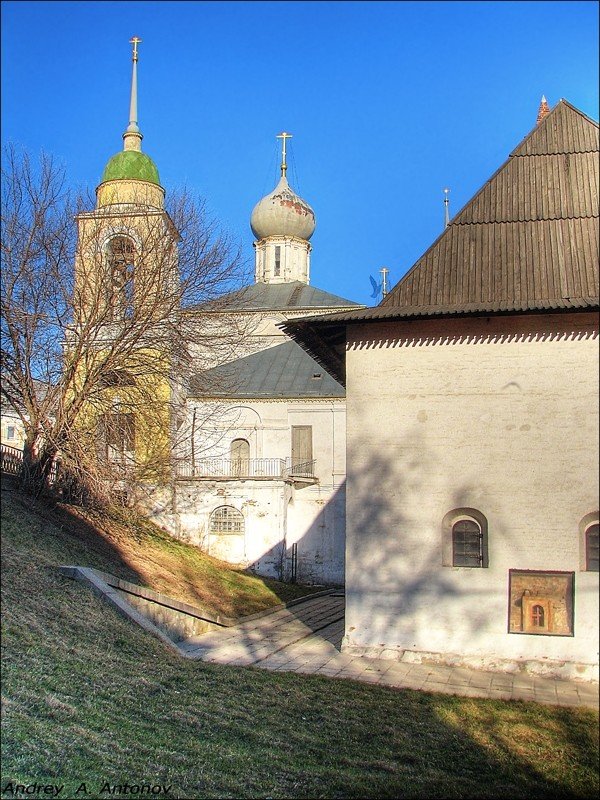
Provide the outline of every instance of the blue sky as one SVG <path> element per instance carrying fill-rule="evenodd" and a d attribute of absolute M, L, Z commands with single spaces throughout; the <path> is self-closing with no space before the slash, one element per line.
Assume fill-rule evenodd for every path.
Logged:
<path fill-rule="evenodd" d="M 2 2 L 2 139 L 20 143 L 35 154 L 43 149 L 63 161 L 73 185 L 96 187 L 107 159 L 120 149 L 128 117 L 132 35 L 141 36 L 139 71 L 139 118 L 144 150 L 156 161 L 166 191 L 184 184 L 206 199 L 210 211 L 243 247 L 248 261 L 254 263 L 249 217 L 256 202 L 276 185 L 280 130 L 291 131 L 289 182 L 315 210 L 318 223 L 313 239 L 311 284 L 362 303 L 373 305 L 369 276 L 388 266 L 393 286 L 443 230 L 443 188 L 450 187 L 450 215 L 456 214 L 534 125 L 542 93 L 552 108 L 562 96 L 593 119 L 598 120 L 598 4 L 594 2 L 317 2 Z"/>

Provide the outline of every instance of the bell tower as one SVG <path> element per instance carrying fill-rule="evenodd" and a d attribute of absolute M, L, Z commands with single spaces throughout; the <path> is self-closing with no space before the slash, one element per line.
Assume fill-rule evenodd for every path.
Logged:
<path fill-rule="evenodd" d="M 142 137 L 137 118 L 137 72 L 140 38 L 134 37 L 129 41 L 132 45 L 132 71 L 129 121 L 123 136 L 123 149 L 108 160 L 97 188 L 95 209 L 77 214 L 78 238 L 75 265 L 74 303 L 75 315 L 73 335 L 67 346 L 67 362 L 70 353 L 78 381 L 86 381 L 93 372 L 94 400 L 85 406 L 83 417 L 87 430 L 96 430 L 97 446 L 104 449 L 106 466 L 133 469 L 137 480 L 154 482 L 168 475 L 173 422 L 173 399 L 177 393 L 174 360 L 169 334 L 170 326 L 176 323 L 180 307 L 180 283 L 178 269 L 178 232 L 164 206 L 165 195 L 155 163 L 141 148 Z"/>
<path fill-rule="evenodd" d="M 78 233 L 78 249 L 75 268 L 75 284 L 76 300 L 81 322 L 94 318 L 99 323 L 112 323 L 125 316 L 165 313 L 165 303 L 172 302 L 172 296 L 177 286 L 177 243 L 180 237 L 164 207 L 165 191 L 161 185 L 156 164 L 141 149 L 142 136 L 137 119 L 137 73 L 139 37 L 130 39 L 132 46 L 132 71 L 129 122 L 123 136 L 123 149 L 111 158 L 105 166 L 100 183 L 96 189 L 96 206 L 93 211 L 80 213 L 77 217 Z"/>

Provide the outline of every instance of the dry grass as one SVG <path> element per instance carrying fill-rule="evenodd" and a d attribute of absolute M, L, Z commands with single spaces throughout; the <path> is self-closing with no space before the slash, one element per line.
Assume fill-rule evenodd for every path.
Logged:
<path fill-rule="evenodd" d="M 114 536 L 95 538 L 58 526 L 12 500 L 2 504 L 3 565 L 2 602 L 3 689 L 2 790 L 9 782 L 65 785 L 61 798 L 95 800 L 105 797 L 129 798 L 130 792 L 101 793 L 103 783 L 170 785 L 170 798 L 493 798 L 530 800 L 597 797 L 598 786 L 598 714 L 590 710 L 561 708 L 527 703 L 480 700 L 391 689 L 349 681 L 213 665 L 182 659 L 125 619 L 80 584 L 61 577 L 57 564 L 84 562 L 133 579 L 132 553 L 143 553 L 130 543 L 116 553 Z M 88 795 L 74 793 L 85 781 Z M 143 536 L 139 546 L 154 548 Z"/>
<path fill-rule="evenodd" d="M 65 563 L 95 567 L 212 612 L 234 617 L 253 613 L 317 590 L 324 587 L 309 587 L 260 578 L 209 556 L 196 547 L 177 540 L 151 522 L 131 511 L 116 508 L 101 512 L 60 503 L 50 507 L 17 494 L 7 495 L 7 502 L 18 504 L 22 513 L 35 515 L 30 524 L 37 528 L 42 519 L 61 531 Z"/>

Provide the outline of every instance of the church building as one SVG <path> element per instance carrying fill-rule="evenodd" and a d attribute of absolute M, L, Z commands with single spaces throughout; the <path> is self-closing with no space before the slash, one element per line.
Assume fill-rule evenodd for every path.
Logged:
<path fill-rule="evenodd" d="M 344 583 L 345 524 L 345 393 L 343 387 L 278 327 L 282 322 L 322 313 L 347 312 L 362 306 L 310 285 L 310 239 L 316 227 L 314 210 L 292 190 L 286 177 L 288 132 L 282 134 L 281 176 L 276 188 L 256 204 L 251 216 L 255 255 L 255 282 L 217 300 L 188 308 L 176 308 L 178 233 L 166 210 L 156 164 L 142 151 L 137 116 L 137 41 L 134 37 L 130 122 L 123 136 L 124 149 L 109 160 L 97 191 L 97 208 L 78 216 L 79 244 L 75 273 L 76 297 L 80 327 L 90 326 L 90 318 L 102 333 L 86 370 L 110 355 L 112 333 L 133 327 L 137 318 L 149 328 L 154 309 L 171 302 L 173 324 L 203 327 L 205 343 L 229 325 L 244 333 L 234 347 L 204 352 L 194 336 L 185 368 L 178 369 L 177 354 L 140 342 L 128 350 L 138 369 L 130 371 L 126 362 L 111 372 L 116 381 L 105 387 L 90 425 L 95 425 L 105 440 L 108 461 L 142 475 L 138 494 L 146 511 L 174 535 L 200 547 L 215 557 L 253 569 L 257 574 L 318 584 Z M 144 359 L 155 383 L 140 388 Z M 155 397 L 162 398 L 158 413 L 147 412 Z M 162 359 L 165 369 L 154 369 Z"/>
<path fill-rule="evenodd" d="M 280 180 L 274 190 L 258 202 L 251 214 L 251 226 L 255 239 L 255 282 L 224 299 L 227 315 L 235 315 L 246 332 L 243 356 L 193 375 L 187 390 L 187 426 L 191 433 L 177 471 L 174 532 L 225 561 L 247 565 L 261 575 L 321 584 L 343 584 L 344 576 L 345 524 L 345 393 L 342 385 L 279 328 L 282 323 L 310 315 L 354 310 L 359 305 L 309 285 L 311 238 L 316 225 L 313 209 L 291 189 L 286 177 L 286 140 L 290 135 L 284 132 Z M 210 304 L 199 313 L 211 314 Z"/>
<path fill-rule="evenodd" d="M 343 650 L 416 662 L 431 661 L 513 671 L 525 668 L 542 673 L 594 680 L 598 679 L 598 440 L 598 125 L 563 99 L 550 111 L 543 100 L 536 126 L 377 307 L 286 323 L 285 329 L 347 389 L 347 443 L 346 624 Z"/>

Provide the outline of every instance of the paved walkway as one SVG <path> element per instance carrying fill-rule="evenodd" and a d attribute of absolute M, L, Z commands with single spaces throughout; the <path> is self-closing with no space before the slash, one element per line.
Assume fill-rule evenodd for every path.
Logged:
<path fill-rule="evenodd" d="M 325 675 L 340 678 L 347 678 L 386 686 L 476 697 L 508 700 L 527 700 L 554 705 L 598 707 L 599 685 L 517 673 L 513 674 L 431 664 L 414 664 L 385 659 L 360 657 L 340 652 L 344 626 L 344 597 L 340 592 L 310 599 L 238 625 L 187 639 L 178 646 L 187 657 L 216 663 L 241 666 L 250 666 L 279 671 Z"/>

